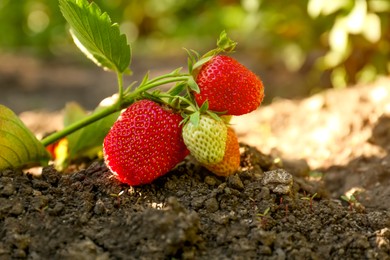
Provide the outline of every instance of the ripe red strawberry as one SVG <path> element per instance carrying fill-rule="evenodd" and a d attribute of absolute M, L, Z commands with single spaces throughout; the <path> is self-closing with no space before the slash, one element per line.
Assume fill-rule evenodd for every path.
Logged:
<path fill-rule="evenodd" d="M 186 157 L 189 153 L 183 141 L 182 135 L 181 116 L 166 108 L 150 100 L 142 100 L 134 103 L 122 113 L 105 138 L 103 145 L 104 158 L 107 165 L 120 181 L 133 186 L 136 185 L 147 184 L 159 177 L 165 174 L 173 168 Z"/>
<path fill-rule="evenodd" d="M 215 174 L 219 176 L 227 176 L 231 175 L 237 171 L 239 167 L 240 163 L 240 158 L 239 145 L 237 137 L 234 131 L 231 127 L 228 127 L 225 151 L 223 159 L 221 162 L 214 164 L 205 164 L 204 166 L 209 170 Z"/>
<path fill-rule="evenodd" d="M 215 56 L 201 67 L 196 77 L 196 81 L 200 89 L 200 93 L 194 93 L 194 96 L 197 103 L 200 107 L 207 99 L 209 103 L 209 109 L 215 111 L 222 112 L 226 111 L 226 115 L 240 115 L 248 113 L 258 108 L 262 101 L 264 96 L 264 88 L 261 80 L 252 72 L 233 58 L 221 55 Z"/>

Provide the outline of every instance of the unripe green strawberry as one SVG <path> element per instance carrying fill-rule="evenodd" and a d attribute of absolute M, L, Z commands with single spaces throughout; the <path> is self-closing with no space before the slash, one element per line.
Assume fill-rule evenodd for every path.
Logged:
<path fill-rule="evenodd" d="M 112 127 L 104 140 L 103 146 L 104 158 L 107 165 L 120 181 L 132 185 L 137 185 L 146 184 L 165 174 L 173 168 L 186 157 L 189 153 L 183 141 L 181 121 L 182 117 L 169 109 L 165 108 L 154 102 L 149 100 L 142 100 L 134 103 L 129 107 L 121 115 Z"/>
<path fill-rule="evenodd" d="M 215 174 L 219 176 L 227 176 L 231 175 L 237 171 L 240 165 L 240 158 L 239 145 L 237 137 L 234 131 L 231 127 L 228 127 L 226 146 L 224 156 L 222 161 L 218 163 L 214 164 L 205 164 L 204 166 L 209 170 Z"/>
<path fill-rule="evenodd" d="M 224 156 L 226 143 L 227 133 L 227 127 L 225 123 L 221 120 L 217 120 L 207 115 L 201 115 L 198 124 L 196 125 L 190 121 L 185 124 L 183 128 L 183 136 L 184 142 L 192 155 L 202 164 L 214 164 L 222 161 Z"/>
<path fill-rule="evenodd" d="M 226 115 L 240 115 L 248 113 L 258 108 L 264 97 L 264 88 L 261 80 L 252 72 L 233 58 L 221 55 L 215 56 L 201 67 L 196 76 L 196 82 L 200 90 L 199 94 L 194 92 L 194 96 L 197 103 L 200 107 L 207 99 L 210 110 L 221 112 L 226 112 Z"/>

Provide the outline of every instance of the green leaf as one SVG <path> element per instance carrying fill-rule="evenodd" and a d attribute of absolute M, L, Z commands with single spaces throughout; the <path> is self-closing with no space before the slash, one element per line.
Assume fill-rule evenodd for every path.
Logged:
<path fill-rule="evenodd" d="M 345 195 L 341 195 L 341 199 L 342 199 L 347 202 L 350 202 L 351 200 L 351 198 Z"/>
<path fill-rule="evenodd" d="M 200 93 L 200 90 L 198 85 L 192 76 L 191 75 L 188 79 L 187 83 L 190 89 L 195 92 L 198 93 Z"/>
<path fill-rule="evenodd" d="M 70 102 L 66 104 L 64 111 L 64 122 L 63 122 L 65 127 L 86 117 L 88 112 L 77 103 L 75 102 Z"/>
<path fill-rule="evenodd" d="M 0 104 L 0 170 L 8 168 L 17 168 L 29 164 L 42 163 L 47 163 L 50 157 L 45 148 L 35 136 L 24 124 L 17 116 L 15 113 L 8 108 Z"/>
<path fill-rule="evenodd" d="M 90 5 L 87 0 L 59 0 L 61 12 L 71 27 L 71 34 L 76 44 L 85 55 L 99 66 L 103 67 L 105 69 L 112 70 L 121 73 L 128 71 L 131 59 L 131 49 L 128 43 L 125 35 L 120 33 L 118 24 L 112 23 L 110 18 L 106 12 L 102 13 L 99 7 L 93 2 Z"/>
<path fill-rule="evenodd" d="M 77 157 L 84 156 L 93 157 L 97 155 L 97 151 L 100 151 L 104 139 L 111 127 L 119 116 L 120 112 L 116 112 L 93 123 L 73 133 L 67 137 L 68 141 L 68 150 L 70 159 L 79 158 Z M 64 127 L 87 116 L 87 112 L 76 103 L 71 103 L 66 106 L 65 110 L 64 121 Z M 95 110 L 94 112 L 98 111 L 105 108 L 104 100 Z"/>

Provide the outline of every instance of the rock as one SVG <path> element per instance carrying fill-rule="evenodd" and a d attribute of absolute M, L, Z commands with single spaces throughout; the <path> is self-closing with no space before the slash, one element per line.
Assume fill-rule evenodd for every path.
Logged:
<path fill-rule="evenodd" d="M 10 196 L 15 192 L 15 188 L 13 184 L 11 183 L 6 183 L 4 187 L 3 186 L 1 190 L 0 188 L 0 195 L 9 196 Z"/>
<path fill-rule="evenodd" d="M 215 178 L 211 176 L 206 176 L 204 180 L 204 182 L 210 186 L 212 186 L 216 185 L 217 182 Z"/>
<path fill-rule="evenodd" d="M 106 209 L 103 201 L 99 199 L 96 202 L 96 203 L 94 207 L 94 213 L 98 215 L 104 214 L 106 211 Z"/>
<path fill-rule="evenodd" d="M 209 199 L 205 201 L 205 206 L 208 211 L 212 213 L 217 211 L 219 209 L 219 205 L 217 199 L 213 197 L 214 198 L 209 198 Z"/>
<path fill-rule="evenodd" d="M 245 189 L 244 188 L 244 186 L 241 180 L 238 175 L 233 175 L 229 176 L 227 181 L 229 186 L 230 187 L 234 189 L 241 190 Z"/>
<path fill-rule="evenodd" d="M 278 169 L 276 170 L 268 171 L 264 173 L 264 176 L 262 180 L 262 184 L 267 187 L 273 192 L 279 194 L 290 194 L 292 190 L 293 183 L 293 179 L 292 175 L 283 169 Z"/>
<path fill-rule="evenodd" d="M 104 252 L 102 251 L 104 250 L 94 243 L 91 239 L 87 237 L 86 239 L 76 241 L 66 246 L 64 250 L 60 250 L 59 255 L 60 253 L 61 258 L 68 259 L 89 259 L 108 260 L 109 258 L 109 254 L 108 252 Z"/>

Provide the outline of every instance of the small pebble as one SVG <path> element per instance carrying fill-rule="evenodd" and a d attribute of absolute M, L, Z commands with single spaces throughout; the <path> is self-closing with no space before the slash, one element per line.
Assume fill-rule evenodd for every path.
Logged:
<path fill-rule="evenodd" d="M 94 213 L 98 215 L 100 215 L 104 213 L 105 211 L 105 206 L 102 200 L 98 199 L 100 200 L 97 200 L 97 201 L 94 208 Z"/>
<path fill-rule="evenodd" d="M 13 184 L 11 183 L 7 183 L 0 191 L 0 193 L 1 195 L 10 196 L 15 193 L 15 188 Z"/>
<path fill-rule="evenodd" d="M 204 182 L 210 186 L 212 186 L 216 185 L 216 181 L 214 177 L 210 176 L 206 176 L 204 180 Z"/>
<path fill-rule="evenodd" d="M 292 175 L 283 169 L 276 169 L 278 170 L 274 170 L 265 172 L 262 180 L 262 184 L 267 187 L 273 192 L 279 194 L 290 194 L 292 191 L 293 181 L 293 179 Z"/>
<path fill-rule="evenodd" d="M 232 175 L 228 177 L 228 182 L 227 180 L 229 187 L 230 187 L 234 189 L 241 190 L 245 189 L 244 188 L 244 186 L 241 180 L 238 175 Z"/>
<path fill-rule="evenodd" d="M 210 212 L 215 212 L 219 209 L 219 205 L 217 199 L 213 197 L 214 198 L 210 198 L 205 201 L 205 205 L 206 209 Z"/>
<path fill-rule="evenodd" d="M 14 203 L 9 213 L 15 215 L 19 215 L 23 213 L 24 209 L 24 208 L 23 204 L 19 201 L 18 201 Z"/>

